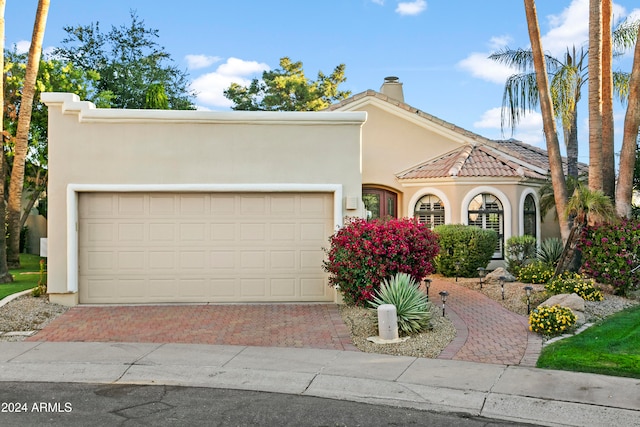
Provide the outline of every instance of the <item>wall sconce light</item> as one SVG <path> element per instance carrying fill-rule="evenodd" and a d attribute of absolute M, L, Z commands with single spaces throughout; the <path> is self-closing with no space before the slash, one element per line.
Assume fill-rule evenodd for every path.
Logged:
<path fill-rule="evenodd" d="M 530 301 L 531 291 L 533 290 L 532 286 L 526 286 L 523 288 L 526 292 L 527 300 L 527 313 L 529 316 L 530 312 Z"/>
<path fill-rule="evenodd" d="M 442 312 L 443 318 L 445 315 L 445 306 L 447 298 L 449 294 L 447 291 L 443 291 L 439 292 L 439 294 L 441 296 L 442 304 Z"/>
<path fill-rule="evenodd" d="M 485 268 L 481 267 L 477 268 L 479 279 L 480 290 L 483 286 L 483 280 L 486 275 L 486 271 Z"/>
<path fill-rule="evenodd" d="M 502 300 L 506 299 L 505 298 L 504 289 L 504 284 L 506 279 L 504 276 L 500 276 L 499 279 L 500 284 L 501 288 Z"/>

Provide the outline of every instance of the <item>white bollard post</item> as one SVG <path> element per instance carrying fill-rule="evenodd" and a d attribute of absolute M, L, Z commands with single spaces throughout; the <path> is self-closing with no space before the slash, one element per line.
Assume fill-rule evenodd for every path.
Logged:
<path fill-rule="evenodd" d="M 395 340 L 399 338 L 398 332 L 397 315 L 397 311 L 395 305 L 389 304 L 382 304 L 377 308 L 379 332 L 379 338 L 386 340 Z"/>

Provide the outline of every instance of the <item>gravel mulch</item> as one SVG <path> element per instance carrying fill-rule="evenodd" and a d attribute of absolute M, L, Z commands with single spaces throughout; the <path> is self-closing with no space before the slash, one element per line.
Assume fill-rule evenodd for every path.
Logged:
<path fill-rule="evenodd" d="M 59 315 L 67 311 L 68 307 L 55 304 L 49 302 L 47 297 L 33 297 L 30 295 L 26 295 L 9 302 L 0 308 L 0 341 L 19 341 L 24 340 L 25 336 L 20 336 L 6 335 L 6 333 L 20 331 L 24 332 L 29 331 L 37 331 L 42 329 L 49 323 Z"/>
<path fill-rule="evenodd" d="M 378 330 L 376 324 L 377 314 L 375 310 L 359 307 L 351 307 L 343 305 L 339 307 L 343 319 L 350 330 L 353 343 L 360 351 L 372 353 L 429 358 L 436 358 L 441 352 L 456 336 L 456 330 L 448 318 L 436 315 L 432 317 L 431 322 L 432 330 L 411 336 L 404 342 L 392 344 L 377 344 L 367 340 L 368 337 L 378 336 Z"/>

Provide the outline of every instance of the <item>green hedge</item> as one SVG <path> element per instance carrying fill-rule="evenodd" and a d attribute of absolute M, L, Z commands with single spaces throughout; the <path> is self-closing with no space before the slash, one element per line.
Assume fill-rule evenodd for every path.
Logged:
<path fill-rule="evenodd" d="M 436 259 L 437 272 L 447 277 L 476 277 L 478 267 L 486 268 L 494 253 L 498 243 L 498 234 L 493 230 L 488 230 L 473 226 L 457 224 L 438 225 L 434 230 L 439 237 L 440 253 Z M 457 269 L 456 263 L 460 263 Z"/>

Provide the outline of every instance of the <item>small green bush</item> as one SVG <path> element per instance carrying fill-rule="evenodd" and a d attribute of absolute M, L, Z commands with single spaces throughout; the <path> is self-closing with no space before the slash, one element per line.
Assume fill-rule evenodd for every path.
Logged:
<path fill-rule="evenodd" d="M 437 225 L 434 230 L 439 237 L 440 253 L 436 259 L 437 271 L 447 277 L 477 277 L 477 269 L 481 267 L 485 268 L 491 260 L 498 244 L 498 235 L 494 230 L 482 229 L 476 226 L 470 226 L 458 224 Z"/>
<path fill-rule="evenodd" d="M 427 297 L 419 288 L 418 283 L 409 275 L 405 273 L 398 273 L 389 280 L 384 280 L 372 301 L 368 303 L 375 309 L 384 304 L 393 304 L 396 308 L 398 325 L 399 331 L 407 335 L 417 333 L 428 328 L 430 324 L 432 306 Z"/>
<path fill-rule="evenodd" d="M 553 278 L 545 285 L 545 289 L 552 294 L 575 293 L 585 300 L 588 301 L 601 301 L 604 299 L 601 291 L 595 288 L 595 281 L 592 279 L 586 279 L 579 274 L 575 273 L 566 273 Z"/>
<path fill-rule="evenodd" d="M 520 269 L 527 263 L 536 257 L 536 239 L 532 236 L 524 235 L 522 236 L 513 236 L 508 239 L 505 246 L 505 257 L 507 270 L 515 276 L 517 276 Z"/>
<path fill-rule="evenodd" d="M 540 247 L 537 252 L 537 259 L 544 263 L 549 265 L 555 268 L 559 261 L 564 249 L 564 246 L 561 239 L 557 238 L 548 238 L 543 240 Z"/>
<path fill-rule="evenodd" d="M 577 318 L 570 308 L 557 305 L 552 306 L 540 306 L 531 311 L 529 318 L 529 329 L 533 332 L 549 337 L 559 335 L 572 329 L 575 325 Z"/>
<path fill-rule="evenodd" d="M 541 284 L 546 284 L 553 276 L 554 272 L 554 268 L 545 263 L 539 261 L 535 261 L 522 267 L 519 272 L 517 277 L 520 282 L 524 283 Z"/>

